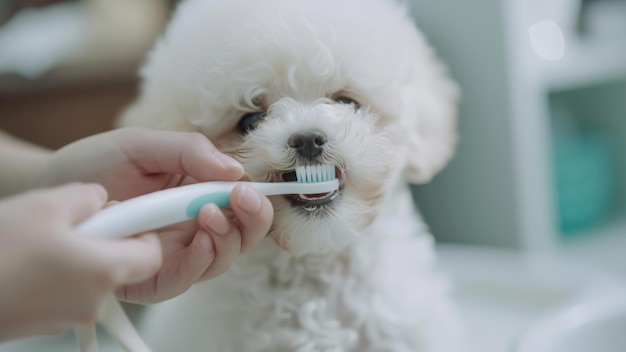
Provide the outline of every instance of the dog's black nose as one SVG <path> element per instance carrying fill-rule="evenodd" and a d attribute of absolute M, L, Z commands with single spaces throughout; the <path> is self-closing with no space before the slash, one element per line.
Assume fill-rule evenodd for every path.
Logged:
<path fill-rule="evenodd" d="M 309 131 L 299 132 L 291 136 L 288 141 L 288 145 L 292 148 L 296 150 L 298 154 L 312 161 L 317 156 L 321 154 L 327 141 L 326 135 L 320 131 L 314 130 Z"/>

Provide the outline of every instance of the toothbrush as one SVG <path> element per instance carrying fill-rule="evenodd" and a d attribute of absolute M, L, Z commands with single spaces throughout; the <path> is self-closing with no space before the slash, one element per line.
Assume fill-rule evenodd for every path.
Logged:
<path fill-rule="evenodd" d="M 198 217 L 199 210 L 206 204 L 213 203 L 220 207 L 228 206 L 231 191 L 239 182 L 227 182 L 215 181 L 183 186 L 159 191 L 130 199 L 102 210 L 78 225 L 75 231 L 86 236 L 96 238 L 114 238 L 130 236 Z M 335 166 L 328 164 L 313 166 L 300 166 L 295 169 L 297 182 L 245 182 L 265 195 L 296 194 L 313 194 L 331 192 L 338 189 L 339 183 L 335 175 Z"/>
<path fill-rule="evenodd" d="M 114 238 L 134 235 L 197 217 L 203 205 L 210 203 L 223 207 L 228 205 L 231 191 L 238 182 L 207 182 L 164 190 L 133 198 L 102 210 L 78 225 L 75 231 L 86 236 L 98 238 Z M 326 164 L 314 166 L 300 166 L 295 169 L 297 181 L 268 183 L 252 182 L 247 183 L 265 195 L 294 194 L 311 194 L 331 192 L 338 190 L 340 184 L 336 178 L 334 166 Z M 151 351 L 130 321 L 114 295 L 110 294 L 107 298 L 104 314 L 97 320 L 115 339 L 129 351 Z M 76 329 L 81 352 L 97 351 L 97 338 L 94 324 Z"/>

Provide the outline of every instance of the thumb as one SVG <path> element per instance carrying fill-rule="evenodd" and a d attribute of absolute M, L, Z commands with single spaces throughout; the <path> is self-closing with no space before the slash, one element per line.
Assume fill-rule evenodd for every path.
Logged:
<path fill-rule="evenodd" d="M 114 280 L 116 286 L 131 284 L 143 281 L 155 274 L 160 269 L 162 262 L 162 251 L 161 244 L 156 234 L 150 233 L 130 238 L 96 240 L 98 239 L 85 239 L 86 252 L 93 254 L 92 259 L 97 260 L 103 267 L 107 267 L 116 273 Z"/>
<path fill-rule="evenodd" d="M 48 191 L 48 196 L 54 199 L 60 211 L 62 211 L 66 217 L 70 221 L 75 224 L 83 220 L 103 207 L 107 197 L 107 192 L 101 185 L 95 184 L 89 184 L 73 183 L 53 188 Z"/>

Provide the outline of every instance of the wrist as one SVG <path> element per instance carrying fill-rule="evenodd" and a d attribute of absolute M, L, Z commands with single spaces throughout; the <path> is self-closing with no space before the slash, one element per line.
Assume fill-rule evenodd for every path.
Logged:
<path fill-rule="evenodd" d="M 0 132 L 0 163 L 3 167 L 0 170 L 0 197 L 14 194 L 32 188 L 34 179 L 41 169 L 49 159 L 52 154 L 51 150 L 25 142 L 19 140 Z"/>

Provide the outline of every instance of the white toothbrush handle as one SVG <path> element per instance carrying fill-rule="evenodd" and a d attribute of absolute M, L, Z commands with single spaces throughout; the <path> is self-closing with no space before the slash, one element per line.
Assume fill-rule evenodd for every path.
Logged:
<path fill-rule="evenodd" d="M 75 230 L 79 233 L 91 237 L 123 237 L 145 232 L 190 219 L 198 215 L 192 213 L 193 209 L 189 205 L 195 200 L 204 195 L 210 198 L 212 194 L 214 199 L 208 199 L 204 204 L 212 202 L 222 207 L 227 204 L 229 195 L 235 183 L 231 182 L 209 182 L 168 189 L 136 197 L 104 209 L 95 214 L 79 225 Z M 226 198 L 226 204 L 222 204 Z"/>
<path fill-rule="evenodd" d="M 228 206 L 231 192 L 237 182 L 206 182 L 159 191 L 131 199 L 101 210 L 77 226 L 76 231 L 86 236 L 100 238 L 124 237 L 149 231 L 197 217 L 199 211 L 202 206 L 209 203 L 214 203 L 220 207 Z M 338 189 L 338 180 L 313 183 L 283 182 L 279 183 L 247 183 L 266 195 L 289 194 L 305 194 L 329 192 Z"/>

